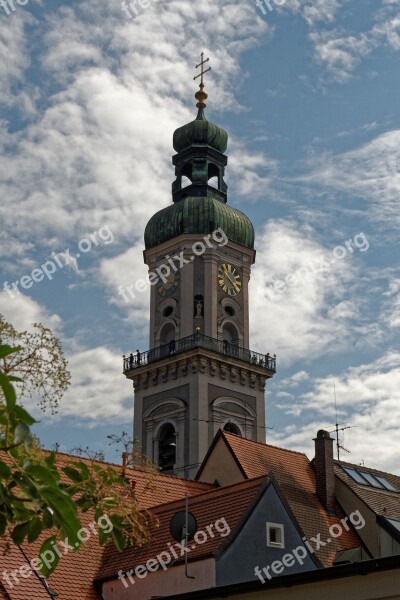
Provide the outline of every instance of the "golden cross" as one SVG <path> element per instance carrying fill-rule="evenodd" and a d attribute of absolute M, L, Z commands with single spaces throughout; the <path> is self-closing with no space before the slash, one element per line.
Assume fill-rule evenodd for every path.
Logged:
<path fill-rule="evenodd" d="M 204 60 L 204 52 L 202 52 L 201 55 L 201 62 L 194 68 L 199 69 L 197 68 L 201 67 L 201 72 L 192 79 L 196 80 L 199 77 L 201 77 L 201 81 L 200 86 L 204 88 L 203 78 L 204 74 L 212 69 L 211 68 L 210 66 L 208 69 L 204 70 L 204 66 L 210 59 L 208 58 Z"/>

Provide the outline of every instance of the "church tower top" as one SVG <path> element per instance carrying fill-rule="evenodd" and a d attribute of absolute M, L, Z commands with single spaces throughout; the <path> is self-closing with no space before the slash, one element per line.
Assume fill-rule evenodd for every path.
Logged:
<path fill-rule="evenodd" d="M 145 247 L 149 249 L 186 233 L 206 235 L 221 227 L 228 239 L 250 249 L 254 249 L 254 228 L 247 216 L 237 209 L 227 204 L 227 193 L 228 187 L 224 179 L 226 165 L 228 160 L 225 154 L 228 142 L 228 134 L 224 129 L 207 120 L 205 113 L 207 94 L 204 89 L 204 75 L 212 68 L 204 69 L 209 60 L 202 52 L 201 61 L 196 67 L 201 69 L 194 79 L 200 78 L 199 89 L 196 94 L 198 113 L 196 119 L 176 129 L 173 135 L 173 147 L 176 152 L 172 160 L 175 167 L 176 180 L 172 184 L 172 204 L 153 215 L 145 229 Z"/>

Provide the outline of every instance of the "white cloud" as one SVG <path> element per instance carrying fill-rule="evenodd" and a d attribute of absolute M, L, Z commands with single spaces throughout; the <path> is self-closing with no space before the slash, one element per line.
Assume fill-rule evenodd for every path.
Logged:
<path fill-rule="evenodd" d="M 280 364 L 288 365 L 297 360 L 310 360 L 326 352 L 333 353 L 343 348 L 361 327 L 360 316 L 362 301 L 354 292 L 358 284 L 358 269 L 355 257 L 350 254 L 342 260 L 335 261 L 331 250 L 315 239 L 315 232 L 311 229 L 289 221 L 270 220 L 257 235 L 257 260 L 253 270 L 250 291 L 251 305 L 250 312 L 252 324 L 256 323 L 258 343 L 271 353 L 277 353 Z M 281 291 L 275 292 L 273 286 L 277 286 Z"/>
<path fill-rule="evenodd" d="M 12 299 L 7 292 L 0 292 L 0 313 L 4 316 L 5 320 L 11 323 L 15 329 L 22 331 L 32 329 L 33 323 L 41 323 L 49 328 L 55 333 L 60 331 L 62 322 L 60 317 L 38 303 L 28 296 L 22 294 L 17 296 L 16 293 Z"/>
<path fill-rule="evenodd" d="M 49 251 L 59 251 L 89 231 L 108 224 L 116 234 L 116 244 L 122 247 L 137 242 L 150 215 L 171 201 L 170 185 L 174 177 L 170 161 L 173 129 L 195 117 L 195 85 L 190 89 L 198 48 L 212 48 L 211 93 L 206 116 L 212 118 L 212 110 L 227 109 L 240 110 L 231 88 L 240 69 L 240 56 L 247 49 L 257 44 L 261 35 L 269 32 L 268 24 L 255 15 L 254 8 L 245 4 L 223 3 L 205 0 L 200 5 L 184 0 L 165 3 L 154 3 L 138 17 L 130 21 L 124 17 L 119 4 L 99 6 L 98 1 L 88 1 L 83 5 L 64 7 L 48 15 L 46 21 L 39 24 L 44 44 L 40 71 L 58 91 L 48 98 L 48 104 L 19 132 L 4 132 L 1 157 L 0 194 L 8 200 L 0 208 L 0 216 L 6 230 L 12 232 L 10 243 L 16 238 L 13 268 L 22 270 L 40 248 Z M 8 31 L 3 43 L 4 55 L 13 59 L 6 61 L 8 78 L 20 78 L 28 62 L 24 51 L 22 25 L 16 26 L 16 32 Z M 258 174 L 263 158 L 247 150 L 245 193 L 258 189 L 263 181 Z M 10 261 L 6 259 L 3 266 L 10 268 Z M 157 40 L 150 47 L 148 39 Z"/>
<path fill-rule="evenodd" d="M 335 30 L 331 31 L 312 31 L 309 36 L 314 45 L 315 58 L 319 63 L 324 65 L 333 78 L 342 83 L 348 81 L 351 77 L 355 69 L 359 64 L 362 58 L 369 54 L 374 48 L 374 40 L 366 34 L 362 34 L 358 37 L 345 35 L 338 31 Z"/>
<path fill-rule="evenodd" d="M 96 348 L 88 349 L 76 353 L 68 357 L 72 377 L 70 388 L 61 400 L 56 420 L 71 417 L 85 423 L 87 427 L 94 427 L 98 424 L 121 423 L 131 419 L 133 408 L 133 392 L 131 382 L 127 381 L 122 374 L 122 356 L 116 351 L 101 346 Z"/>
<path fill-rule="evenodd" d="M 342 194 L 354 196 L 366 204 L 370 204 L 372 211 L 366 215 L 376 222 L 383 222 L 391 227 L 400 225 L 399 199 L 400 189 L 400 130 L 393 130 L 379 135 L 361 146 L 341 154 L 321 154 L 312 158 L 309 163 L 310 170 L 309 174 L 299 177 L 297 181 L 311 186 L 321 191 L 321 186 Z"/>
<path fill-rule="evenodd" d="M 282 388 L 287 388 L 287 387 L 291 388 L 298 387 L 302 383 L 309 380 L 310 376 L 308 372 L 303 370 L 295 373 L 291 376 L 279 382 L 279 386 Z"/>
<path fill-rule="evenodd" d="M 298 449 L 303 449 L 309 456 L 313 456 L 313 446 L 311 438 L 315 436 L 318 429 L 332 427 L 336 421 L 333 387 L 335 381 L 339 423 L 349 424 L 352 428 L 339 433 L 344 446 L 351 451 L 350 455 L 342 451 L 341 459 L 358 464 L 364 460 L 366 465 L 394 472 L 399 472 L 400 450 L 398 443 L 398 432 L 400 425 L 400 353 L 396 351 L 390 351 L 372 362 L 355 367 L 351 367 L 339 374 L 319 378 L 314 381 L 312 390 L 301 395 L 297 400 L 296 405 L 300 410 L 299 414 L 309 413 L 313 415 L 312 420 L 305 425 L 294 426 L 269 434 L 274 438 L 274 442 Z M 320 415 L 319 419 L 315 418 L 316 413 Z"/>

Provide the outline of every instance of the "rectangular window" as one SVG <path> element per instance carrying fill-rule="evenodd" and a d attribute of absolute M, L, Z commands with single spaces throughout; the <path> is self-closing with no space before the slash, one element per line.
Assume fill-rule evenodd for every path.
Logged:
<path fill-rule="evenodd" d="M 281 524 L 272 523 L 266 522 L 267 534 L 267 546 L 271 547 L 280 548 L 284 548 L 284 526 Z"/>

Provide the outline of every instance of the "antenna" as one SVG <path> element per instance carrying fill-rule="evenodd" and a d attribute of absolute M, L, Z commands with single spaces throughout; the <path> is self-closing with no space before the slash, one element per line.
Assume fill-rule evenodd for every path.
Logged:
<path fill-rule="evenodd" d="M 170 524 L 170 530 L 172 537 L 186 548 L 188 548 L 188 541 L 193 539 L 198 529 L 197 521 L 193 514 L 189 512 L 188 501 L 188 493 L 186 493 L 185 510 L 175 513 L 171 519 Z M 195 577 L 188 574 L 188 552 L 185 552 L 185 576 L 190 579 L 195 579 Z"/>
<path fill-rule="evenodd" d="M 338 419 L 337 402 L 336 393 L 335 380 L 333 384 L 334 386 L 334 390 L 335 410 L 336 418 L 335 429 L 330 431 L 335 431 L 336 433 L 337 460 L 339 461 L 340 459 L 340 450 L 343 450 L 345 452 L 350 453 L 352 452 L 344 447 L 344 446 L 340 444 L 339 437 L 339 431 L 344 431 L 344 430 L 352 428 L 352 426 L 347 425 L 338 423 Z M 343 427 L 339 428 L 339 425 L 344 425 Z"/>

